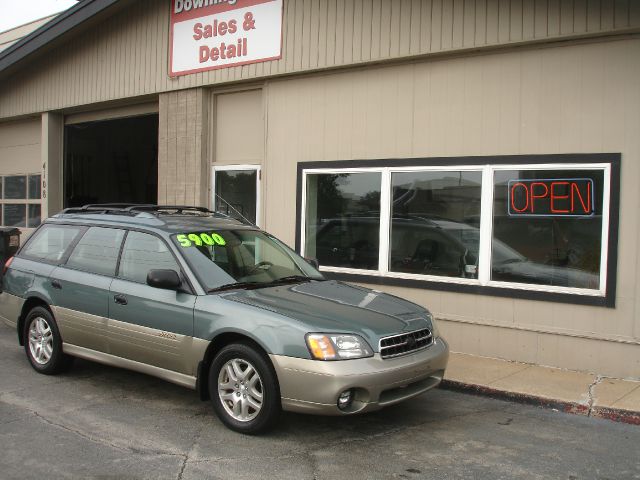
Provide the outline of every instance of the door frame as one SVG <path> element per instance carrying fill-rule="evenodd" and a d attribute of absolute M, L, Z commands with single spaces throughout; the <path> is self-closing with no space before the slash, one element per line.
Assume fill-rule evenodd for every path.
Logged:
<path fill-rule="evenodd" d="M 213 165 L 211 175 L 211 194 L 210 199 L 211 205 L 211 209 L 215 211 L 216 199 L 216 172 L 221 171 L 256 171 L 256 225 L 260 227 L 261 223 L 261 165 L 257 164 L 231 164 L 229 165 Z"/>

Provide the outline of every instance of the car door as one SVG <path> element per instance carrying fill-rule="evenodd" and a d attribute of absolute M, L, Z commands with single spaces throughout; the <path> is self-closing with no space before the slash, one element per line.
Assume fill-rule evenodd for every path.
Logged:
<path fill-rule="evenodd" d="M 65 343 L 102 352 L 107 352 L 107 322 L 109 307 L 110 287 L 115 274 L 118 257 L 125 231 L 121 229 L 98 227 L 90 227 L 75 246 L 65 263 L 53 270 L 49 278 L 50 286 L 56 317 L 62 338 Z"/>
<path fill-rule="evenodd" d="M 117 277 L 111 285 L 108 329 L 109 335 L 110 352 L 114 355 L 127 359 L 186 374 L 193 374 L 191 361 L 189 355 L 193 339 L 193 315 L 196 296 L 190 293 L 160 289 L 147 285 L 146 280 L 148 272 L 153 269 L 172 269 L 182 275 L 181 270 L 173 254 L 163 239 L 153 234 L 129 230 L 123 247 Z"/>

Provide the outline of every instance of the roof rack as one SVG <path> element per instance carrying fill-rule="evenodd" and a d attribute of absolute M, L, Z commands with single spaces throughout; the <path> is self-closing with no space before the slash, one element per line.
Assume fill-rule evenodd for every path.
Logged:
<path fill-rule="evenodd" d="M 164 205 L 142 204 L 112 203 L 106 203 L 104 204 L 88 204 L 81 207 L 73 207 L 64 209 L 60 214 L 106 214 L 135 215 L 144 212 L 155 214 L 181 214 L 185 213 L 198 214 L 212 214 L 227 217 L 227 215 L 217 212 L 212 211 L 204 207 L 181 205 Z"/>

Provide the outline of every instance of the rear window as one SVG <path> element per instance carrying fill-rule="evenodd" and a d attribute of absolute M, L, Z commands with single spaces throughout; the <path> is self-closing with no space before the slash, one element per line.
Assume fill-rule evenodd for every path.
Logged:
<path fill-rule="evenodd" d="M 60 225 L 54 225 L 48 224 L 39 229 L 29 241 L 21 253 L 21 256 L 51 263 L 58 263 L 62 259 L 72 243 L 83 231 L 83 227 Z"/>

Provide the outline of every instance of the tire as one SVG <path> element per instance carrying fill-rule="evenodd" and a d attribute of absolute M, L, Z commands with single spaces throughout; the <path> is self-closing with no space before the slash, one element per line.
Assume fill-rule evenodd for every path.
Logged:
<path fill-rule="evenodd" d="M 68 356 L 63 353 L 61 337 L 56 323 L 51 313 L 45 307 L 35 307 L 28 313 L 24 327 L 24 347 L 31 366 L 39 373 L 47 375 L 53 375 L 61 372 L 69 368 L 72 362 L 73 358 Z"/>
<path fill-rule="evenodd" d="M 220 350 L 212 362 L 208 380 L 209 390 L 215 412 L 222 422 L 230 429 L 244 434 L 255 434 L 264 432 L 274 427 L 281 413 L 281 398 L 276 373 L 268 357 L 248 343 L 233 343 Z"/>

